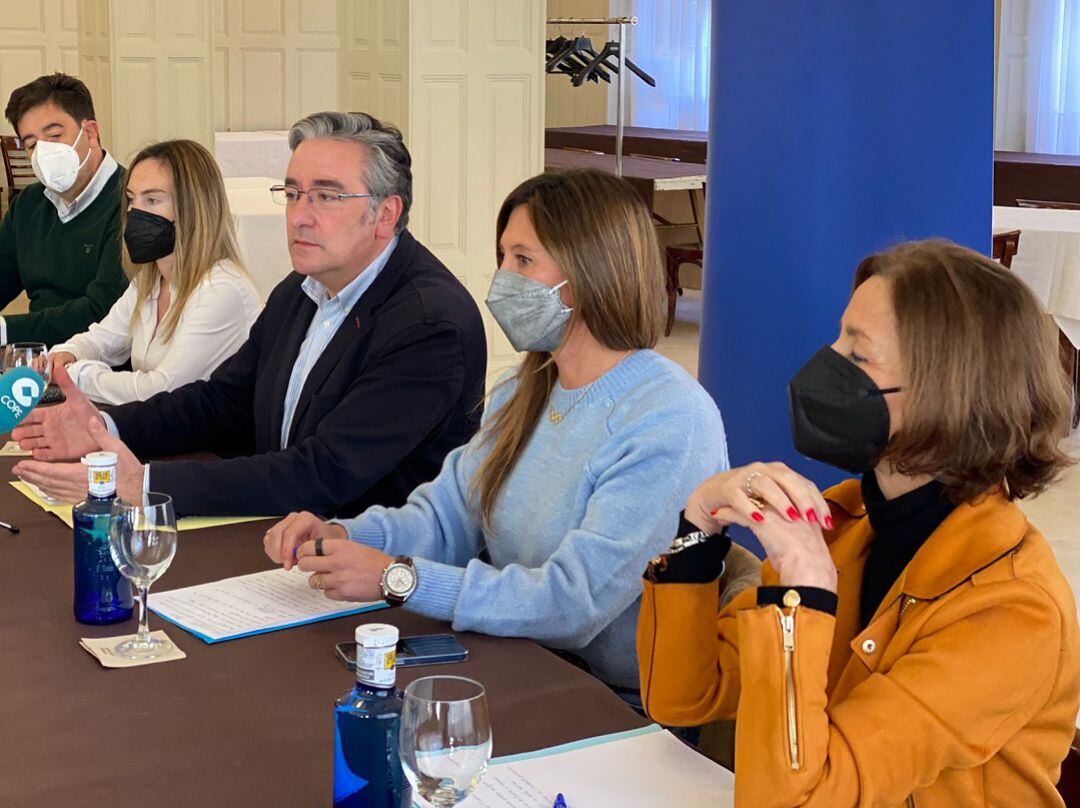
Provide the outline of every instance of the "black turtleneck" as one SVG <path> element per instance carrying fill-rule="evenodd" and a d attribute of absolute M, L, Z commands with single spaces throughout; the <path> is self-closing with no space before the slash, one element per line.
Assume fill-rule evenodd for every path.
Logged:
<path fill-rule="evenodd" d="M 935 480 L 894 499 L 887 500 L 881 491 L 875 473 L 871 471 L 863 475 L 861 489 L 870 524 L 874 532 L 863 573 L 860 602 L 860 627 L 865 628 L 889 589 L 926 540 L 956 507 L 944 497 L 942 484 Z"/>

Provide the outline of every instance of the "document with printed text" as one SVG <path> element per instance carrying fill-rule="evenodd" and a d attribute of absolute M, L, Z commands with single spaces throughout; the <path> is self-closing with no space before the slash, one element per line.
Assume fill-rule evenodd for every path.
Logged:
<path fill-rule="evenodd" d="M 656 724 L 642 729 L 589 739 L 535 752 L 494 759 L 473 795 L 463 804 L 477 808 L 551 808 L 557 794 L 562 793 L 568 808 L 655 808 L 659 806 L 678 806 L 682 808 L 731 808 L 734 804 L 734 774 L 686 745 Z M 414 798 L 415 808 L 427 808 L 430 804 L 420 798 Z M 497 728 L 494 735 L 497 748 Z"/>
<path fill-rule="evenodd" d="M 333 601 L 326 598 L 323 592 L 308 586 L 308 575 L 295 568 L 289 572 L 279 569 L 225 579 L 195 586 L 163 592 L 150 592 L 149 608 L 158 615 L 209 643 L 220 642 L 383 608 L 387 606 L 383 601 L 362 603 Z"/>

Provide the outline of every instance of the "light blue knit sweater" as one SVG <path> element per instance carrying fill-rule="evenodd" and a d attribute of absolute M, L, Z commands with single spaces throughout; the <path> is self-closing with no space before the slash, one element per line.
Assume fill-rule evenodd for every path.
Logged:
<path fill-rule="evenodd" d="M 636 352 L 599 379 L 558 425 L 544 415 L 498 497 L 490 532 L 481 528 L 470 483 L 488 448 L 483 428 L 471 442 L 449 454 L 437 479 L 416 489 L 401 509 L 371 508 L 355 519 L 341 521 L 352 539 L 391 554 L 413 556 L 420 583 L 405 607 L 433 618 L 451 621 L 455 630 L 534 639 L 550 647 L 569 650 L 585 661 L 596 676 L 613 686 L 638 687 L 635 635 L 642 574 L 649 559 L 666 548 L 677 530 L 679 513 L 688 494 L 706 477 L 729 466 L 722 417 L 708 394 L 680 367 L 651 350 Z M 513 380 L 494 390 L 483 419 L 485 426 L 513 390 Z M 564 414 L 582 392 L 555 386 L 550 403 Z M 478 559 L 485 548 L 491 563 Z"/>

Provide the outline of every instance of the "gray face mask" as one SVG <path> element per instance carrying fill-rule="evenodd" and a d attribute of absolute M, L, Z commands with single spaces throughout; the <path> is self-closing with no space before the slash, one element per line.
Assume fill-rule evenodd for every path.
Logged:
<path fill-rule="evenodd" d="M 565 336 L 573 310 L 562 303 L 558 291 L 567 281 L 552 287 L 511 271 L 500 270 L 495 273 L 486 300 L 487 306 L 515 349 L 519 351 L 552 352 L 560 346 Z"/>

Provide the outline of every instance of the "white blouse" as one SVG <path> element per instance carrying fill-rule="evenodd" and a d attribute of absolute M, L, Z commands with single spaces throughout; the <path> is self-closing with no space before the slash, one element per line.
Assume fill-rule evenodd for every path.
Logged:
<path fill-rule="evenodd" d="M 242 345 L 263 304 L 250 280 L 230 262 L 223 261 L 216 264 L 190 296 L 169 341 L 165 342 L 157 331 L 157 303 L 160 290 L 160 277 L 149 299 L 144 302 L 133 323 L 137 292 L 131 284 L 104 318 L 65 343 L 53 346 L 50 353 L 67 351 L 77 358 L 67 369 L 76 385 L 96 403 L 120 404 L 149 398 L 159 392 L 173 390 L 192 381 L 204 380 Z M 129 360 L 132 371 L 114 371 L 111 367 Z"/>

